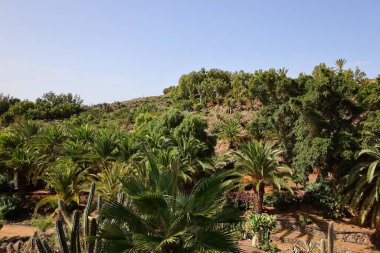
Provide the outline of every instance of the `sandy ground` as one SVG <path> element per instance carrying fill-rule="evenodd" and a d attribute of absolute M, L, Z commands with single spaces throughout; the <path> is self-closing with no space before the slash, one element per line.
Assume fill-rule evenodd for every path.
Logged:
<path fill-rule="evenodd" d="M 0 240 L 6 237 L 10 238 L 11 237 L 19 236 L 21 237 L 32 236 L 36 230 L 36 229 L 30 226 L 22 225 L 11 225 L 5 224 L 1 230 L 0 231 Z"/>

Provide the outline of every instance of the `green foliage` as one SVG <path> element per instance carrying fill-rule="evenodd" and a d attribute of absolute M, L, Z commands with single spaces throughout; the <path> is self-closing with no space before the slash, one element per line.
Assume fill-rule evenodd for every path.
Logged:
<path fill-rule="evenodd" d="M 305 215 L 299 215 L 299 220 L 302 226 L 303 225 L 309 225 L 313 223 L 312 219 L 309 217 Z"/>
<path fill-rule="evenodd" d="M 57 95 L 51 92 L 45 94 L 40 98 L 37 99 L 34 103 L 30 101 L 19 101 L 11 104 L 6 112 L 1 115 L 0 119 L 3 124 L 8 124 L 12 122 L 19 117 L 24 117 L 28 119 L 62 119 L 67 118 L 82 111 L 82 101 L 79 96 L 74 96 L 70 93 Z"/>
<path fill-rule="evenodd" d="M 272 144 L 251 141 L 247 144 L 240 145 L 240 152 L 234 152 L 234 154 L 237 159 L 237 168 L 239 169 L 239 173 L 242 179 L 241 180 L 242 187 L 252 186 L 255 193 L 254 204 L 255 213 L 261 213 L 262 209 L 264 192 L 264 186 L 271 185 L 280 190 L 285 189 L 292 191 L 287 181 L 289 179 L 288 175 L 291 173 L 291 169 L 286 166 L 280 164 L 278 159 L 282 152 L 281 150 L 275 149 L 274 150 Z"/>
<path fill-rule="evenodd" d="M 260 248 L 266 251 L 270 251 L 271 252 L 275 249 L 273 245 L 271 243 L 270 235 L 272 231 L 276 228 L 277 224 L 276 216 L 263 213 L 264 214 L 251 214 L 248 218 L 245 225 L 246 232 L 254 235 L 257 234 L 261 235 Z"/>
<path fill-rule="evenodd" d="M 322 211 L 323 215 L 329 218 L 336 219 L 340 219 L 345 217 L 344 197 L 338 191 L 334 182 L 326 180 L 322 178 L 318 178 L 318 180 L 314 183 L 308 183 L 306 184 L 304 200 L 312 205 Z"/>
<path fill-rule="evenodd" d="M 15 184 L 13 180 L 10 180 L 10 178 L 2 174 L 0 174 L 0 192 L 6 192 L 13 191 L 15 188 Z"/>
<path fill-rule="evenodd" d="M 149 167 L 147 180 L 141 177 L 132 178 L 128 176 L 122 180 L 124 190 L 128 198 L 124 204 L 112 201 L 105 204 L 101 214 L 105 221 L 99 236 L 105 240 L 110 252 L 121 252 L 125 250 L 134 250 L 148 252 L 202 252 L 206 250 L 213 250 L 213 252 L 239 252 L 231 225 L 238 223 L 240 219 L 239 214 L 230 210 L 223 209 L 224 201 L 224 196 L 233 186 L 232 182 L 226 179 L 228 173 L 216 174 L 197 183 L 192 191 L 187 194 L 181 191 L 179 187 L 177 173 L 179 167 L 173 165 L 165 169 L 159 169 L 154 166 Z"/>
<path fill-rule="evenodd" d="M 51 216 L 40 216 L 32 220 L 32 225 L 37 228 L 38 231 L 41 232 L 46 232 L 46 230 L 53 227 L 54 225 L 53 220 Z"/>
<path fill-rule="evenodd" d="M 275 207 L 276 209 L 285 211 L 291 207 L 295 207 L 299 206 L 301 200 L 289 192 L 278 191 L 274 191 L 264 195 L 264 197 L 263 201 L 265 205 Z"/>
<path fill-rule="evenodd" d="M 7 195 L 5 196 L 0 196 L 0 217 L 5 218 L 5 219 L 15 217 L 20 211 L 20 209 L 22 205 L 22 201 L 19 197 Z"/>
<path fill-rule="evenodd" d="M 380 210 L 380 203 L 378 199 L 378 195 L 380 180 L 380 144 L 369 149 L 362 150 L 359 154 L 360 163 L 349 172 L 348 177 L 348 181 L 346 193 L 346 200 L 352 210 L 357 211 L 359 215 L 359 220 L 362 224 L 369 221 L 372 226 L 377 226 L 380 222 L 380 218 L 378 214 Z"/>

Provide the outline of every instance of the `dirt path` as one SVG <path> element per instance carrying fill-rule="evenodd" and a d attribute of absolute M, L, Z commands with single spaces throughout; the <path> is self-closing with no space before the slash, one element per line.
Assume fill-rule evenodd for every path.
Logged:
<path fill-rule="evenodd" d="M 32 236 L 36 230 L 35 228 L 30 226 L 24 225 L 13 225 L 5 224 L 1 230 L 0 231 L 0 240 L 4 238 L 9 238 L 18 236 L 19 237 L 23 237 Z"/>

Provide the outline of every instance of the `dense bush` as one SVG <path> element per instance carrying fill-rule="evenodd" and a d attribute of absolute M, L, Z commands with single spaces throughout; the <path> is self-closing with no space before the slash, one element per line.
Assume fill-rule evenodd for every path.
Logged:
<path fill-rule="evenodd" d="M 300 203 L 301 200 L 296 196 L 295 195 L 290 193 L 291 192 L 283 192 L 275 191 L 264 195 L 264 205 L 270 206 L 280 210 L 286 210 L 291 207 L 297 207 Z"/>
<path fill-rule="evenodd" d="M 263 250 L 267 252 L 271 252 L 276 251 L 276 247 L 271 243 L 270 235 L 272 231 L 276 228 L 277 225 L 276 216 L 272 215 L 270 215 L 263 213 L 265 214 L 251 214 L 248 218 L 245 225 L 246 230 L 248 233 L 252 233 L 254 235 L 258 235 L 259 241 L 259 247 Z"/>
<path fill-rule="evenodd" d="M 322 211 L 323 215 L 329 218 L 336 219 L 340 219 L 344 217 L 346 213 L 344 205 L 344 197 L 340 194 L 336 188 L 336 184 L 332 181 L 329 181 L 321 178 L 317 178 L 319 179 L 314 183 L 310 183 L 306 184 L 306 190 L 304 198 L 305 201 L 313 205 L 317 209 Z"/>
<path fill-rule="evenodd" d="M 0 196 L 0 217 L 6 218 L 10 218 L 15 216 L 16 215 L 17 215 L 20 210 L 22 202 L 23 201 L 19 198 L 14 196 Z"/>
<path fill-rule="evenodd" d="M 70 93 L 57 95 L 51 92 L 45 94 L 34 102 L 28 101 L 19 101 L 11 104 L 6 112 L 4 112 L 0 119 L 3 124 L 8 124 L 15 120 L 16 118 L 20 117 L 24 117 L 28 119 L 46 119 L 50 120 L 55 119 L 62 119 L 67 118 L 82 111 L 82 101 L 79 96 L 74 96 Z"/>
<path fill-rule="evenodd" d="M 0 192 L 14 191 L 13 190 L 15 189 L 15 185 L 13 180 L 11 180 L 6 176 L 2 174 L 0 174 Z"/>

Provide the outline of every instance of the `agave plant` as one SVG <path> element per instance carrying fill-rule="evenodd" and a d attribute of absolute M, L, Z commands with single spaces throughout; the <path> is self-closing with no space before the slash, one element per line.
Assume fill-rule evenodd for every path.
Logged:
<path fill-rule="evenodd" d="M 287 181 L 291 172 L 290 168 L 284 165 L 281 165 L 279 161 L 279 157 L 283 151 L 277 149 L 273 149 L 272 145 L 270 144 L 252 141 L 247 144 L 241 145 L 240 152 L 236 152 L 234 153 L 237 159 L 237 167 L 242 178 L 241 183 L 242 187 L 253 186 L 254 194 L 254 208 L 256 213 L 261 213 L 262 211 L 264 191 L 264 186 L 271 185 L 279 189 L 286 189 L 292 192 L 292 190 Z"/>

